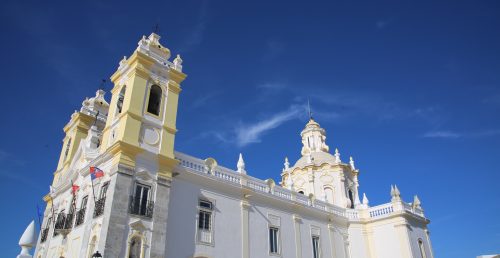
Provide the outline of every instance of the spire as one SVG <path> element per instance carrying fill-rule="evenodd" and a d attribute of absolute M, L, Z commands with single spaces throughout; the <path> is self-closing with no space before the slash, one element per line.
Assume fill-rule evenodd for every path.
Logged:
<path fill-rule="evenodd" d="M 17 258 L 29 258 L 33 257 L 29 254 L 29 252 L 32 247 L 36 245 L 37 238 L 34 221 L 31 221 L 31 222 L 25 230 L 19 241 L 19 246 L 21 247 L 21 251 Z"/>
<path fill-rule="evenodd" d="M 338 149 L 336 147 L 335 152 L 335 162 L 337 163 L 341 163 L 340 154 Z"/>
<path fill-rule="evenodd" d="M 350 156 L 350 160 L 349 163 L 352 170 L 356 170 L 354 161 L 352 156 Z"/>
<path fill-rule="evenodd" d="M 237 171 L 242 174 L 246 174 L 245 168 L 245 164 L 241 153 L 240 152 L 239 157 L 237 164 Z"/>
<path fill-rule="evenodd" d="M 369 202 L 368 198 L 367 198 L 365 193 L 363 193 L 362 203 L 367 209 Z"/>

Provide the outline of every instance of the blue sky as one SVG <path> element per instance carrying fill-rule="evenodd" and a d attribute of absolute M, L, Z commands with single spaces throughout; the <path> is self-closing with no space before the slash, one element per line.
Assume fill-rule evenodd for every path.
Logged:
<path fill-rule="evenodd" d="M 481 254 L 500 253 L 500 115 L 500 3 L 496 1 L 328 1 L 315 3 L 283 1 L 195 1 L 144 2 L 111 1 L 57 2 L 2 1 L 0 12 L 1 47 L 4 56 L 0 60 L 2 125 L 0 129 L 0 168 L 3 232 L 0 236 L 3 254 L 12 257 L 19 252 L 17 242 L 25 227 L 36 215 L 35 206 L 47 192 L 56 166 L 63 136 L 62 128 L 85 97 L 94 95 L 102 78 L 110 78 L 123 55 L 130 55 L 142 35 L 148 35 L 156 22 L 160 24 L 162 43 L 184 59 L 184 70 L 188 75 L 181 94 L 177 127 L 176 149 L 201 158 L 212 156 L 225 166 L 235 167 L 239 152 L 243 152 L 249 174 L 261 178 L 278 178 L 286 155 L 294 163 L 300 155 L 300 133 L 307 120 L 305 106 L 309 97 L 315 118 L 327 131 L 327 142 L 332 149 L 338 147 L 344 160 L 352 155 L 361 171 L 360 190 L 367 193 L 371 206 L 390 201 L 390 184 L 397 184 L 405 201 L 411 201 L 414 194 L 418 194 L 427 215 L 431 220 L 430 229 L 435 256 L 446 258 L 474 257 Z"/>

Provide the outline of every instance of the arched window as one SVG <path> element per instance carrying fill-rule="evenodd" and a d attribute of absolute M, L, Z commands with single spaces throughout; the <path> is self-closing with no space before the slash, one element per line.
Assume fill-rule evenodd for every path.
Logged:
<path fill-rule="evenodd" d="M 148 105 L 147 112 L 158 116 L 160 112 L 160 108 L 162 91 L 160 87 L 156 85 L 153 85 L 150 90 Z"/>
<path fill-rule="evenodd" d="M 350 203 L 351 201 L 350 207 L 351 209 L 354 208 L 354 202 L 352 189 L 351 191 L 349 188 L 348 192 Z"/>
<path fill-rule="evenodd" d="M 326 198 L 326 200 L 324 201 L 328 202 L 333 203 L 333 189 L 330 187 L 325 187 L 324 190 Z"/>
<path fill-rule="evenodd" d="M 420 237 L 418 240 L 418 243 L 421 256 L 421 258 L 426 258 L 426 255 L 423 243 L 423 241 Z"/>
<path fill-rule="evenodd" d="M 122 111 L 124 99 L 126 90 L 126 86 L 123 86 L 118 96 L 117 107 L 117 112 L 119 115 Z"/>
<path fill-rule="evenodd" d="M 299 194 L 304 194 L 304 191 L 298 191 Z"/>
<path fill-rule="evenodd" d="M 129 243 L 129 254 L 128 258 L 139 258 L 141 257 L 141 253 L 142 241 L 140 237 L 136 236 L 133 236 Z"/>

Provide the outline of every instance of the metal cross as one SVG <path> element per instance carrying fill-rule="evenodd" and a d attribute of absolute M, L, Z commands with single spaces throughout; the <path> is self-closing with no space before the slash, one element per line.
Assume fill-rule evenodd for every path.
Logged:
<path fill-rule="evenodd" d="M 159 24 L 157 22 L 153 28 L 154 33 L 157 34 L 160 32 Z"/>
<path fill-rule="evenodd" d="M 106 82 L 106 79 L 102 79 L 101 82 L 100 86 L 99 87 L 100 90 L 104 90 Z"/>
<path fill-rule="evenodd" d="M 307 102 L 308 106 L 308 114 L 311 121 L 312 118 L 312 113 L 310 105 L 310 101 L 308 97 L 308 104 Z"/>

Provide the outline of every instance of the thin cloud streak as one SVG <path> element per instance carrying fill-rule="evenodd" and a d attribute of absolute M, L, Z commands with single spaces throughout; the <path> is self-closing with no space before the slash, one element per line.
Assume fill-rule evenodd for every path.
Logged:
<path fill-rule="evenodd" d="M 206 0 L 204 1 L 202 1 L 202 2 L 197 20 L 197 21 L 191 33 L 190 33 L 185 41 L 184 46 L 180 51 L 181 52 L 187 52 L 191 51 L 195 47 L 201 44 L 203 40 L 204 36 L 204 33 L 206 29 L 208 20 L 208 1 Z"/>
<path fill-rule="evenodd" d="M 278 113 L 267 119 L 256 122 L 257 123 L 242 125 L 235 129 L 235 142 L 237 146 L 242 147 L 252 143 L 260 142 L 263 135 L 267 132 L 277 127 L 290 120 L 299 118 L 304 112 L 305 108 L 306 107 L 302 106 L 295 105 L 290 107 L 288 111 Z"/>
<path fill-rule="evenodd" d="M 468 138 L 473 138 L 488 137 L 493 136 L 500 135 L 500 130 L 482 130 L 484 131 L 480 131 L 472 132 L 462 133 L 451 131 L 433 131 L 425 133 L 422 137 L 427 138 L 442 138 L 447 139 Z"/>

